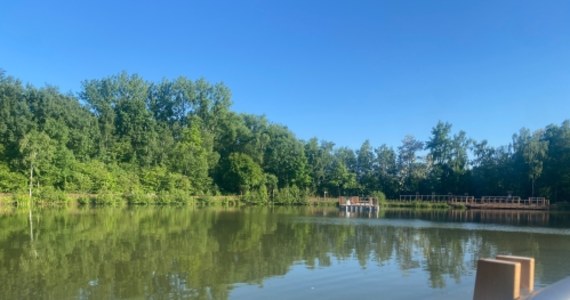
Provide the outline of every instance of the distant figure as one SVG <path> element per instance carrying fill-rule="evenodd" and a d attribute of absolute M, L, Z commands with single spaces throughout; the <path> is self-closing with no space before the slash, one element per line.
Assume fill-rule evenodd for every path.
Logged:
<path fill-rule="evenodd" d="M 346 204 L 347 206 L 351 205 L 351 203 L 350 199 L 347 199 Z"/>

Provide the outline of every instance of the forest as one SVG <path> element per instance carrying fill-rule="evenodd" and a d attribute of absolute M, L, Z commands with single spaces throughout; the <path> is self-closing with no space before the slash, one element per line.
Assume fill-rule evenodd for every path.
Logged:
<path fill-rule="evenodd" d="M 357 150 L 314 138 L 302 141 L 284 125 L 273 123 L 264 116 L 233 112 L 230 88 L 218 83 L 212 84 L 204 79 L 192 80 L 184 77 L 152 83 L 137 75 L 122 73 L 104 78 L 83 81 L 81 90 L 76 94 L 62 93 L 54 86 L 36 87 L 27 85 L 0 70 L 0 193 L 25 195 L 30 187 L 41 197 L 48 199 L 68 194 L 109 195 L 100 201 L 114 201 L 115 194 L 128 198 L 133 202 L 184 202 L 190 196 L 234 195 L 250 203 L 294 203 L 312 196 L 365 195 L 383 195 L 391 200 L 401 194 L 516 195 L 523 197 L 536 196 L 547 197 L 552 203 L 570 200 L 570 121 L 549 125 L 533 132 L 524 128 L 513 134 L 510 144 L 497 147 L 469 138 L 464 131 L 454 129 L 452 124 L 442 121 L 435 124 L 427 141 L 421 141 L 412 136 L 405 136 L 397 148 L 386 145 L 374 146 L 366 139 Z"/>

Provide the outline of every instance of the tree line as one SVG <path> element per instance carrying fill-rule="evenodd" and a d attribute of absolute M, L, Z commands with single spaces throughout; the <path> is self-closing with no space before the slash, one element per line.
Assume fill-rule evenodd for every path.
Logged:
<path fill-rule="evenodd" d="M 0 193 L 24 192 L 30 184 L 36 191 L 95 194 L 106 193 L 175 195 L 238 195 L 252 202 L 279 201 L 290 202 L 310 196 L 323 196 L 384 194 L 389 198 L 397 198 L 399 194 L 453 194 L 543 196 L 554 202 L 568 200 L 570 195 L 570 121 L 566 120 L 560 125 L 549 125 L 533 132 L 524 128 L 513 135 L 512 142 L 505 146 L 493 147 L 485 141 L 475 141 L 462 131 L 454 132 L 451 123 L 439 122 L 431 129 L 431 135 L 426 142 L 407 135 L 396 149 L 386 144 L 375 147 L 367 140 L 357 150 L 313 138 L 307 141 L 300 140 L 285 126 L 271 122 L 262 116 L 232 112 L 231 91 L 221 83 L 212 84 L 203 79 L 191 80 L 184 77 L 151 83 L 136 75 L 122 73 L 104 78 L 83 81 L 81 91 L 76 94 L 63 94 L 53 85 L 39 88 L 21 82 L 2 71 L 0 75 Z"/>

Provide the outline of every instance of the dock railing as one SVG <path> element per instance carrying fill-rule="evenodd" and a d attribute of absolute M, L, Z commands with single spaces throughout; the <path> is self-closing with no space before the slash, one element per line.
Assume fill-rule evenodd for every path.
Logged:
<path fill-rule="evenodd" d="M 346 212 L 353 211 L 379 211 L 379 203 L 377 199 L 373 197 L 365 197 L 361 198 L 357 196 L 345 197 L 347 196 L 340 196 L 338 204 L 339 208 L 345 210 Z"/>
<path fill-rule="evenodd" d="M 338 202 L 339 206 L 352 205 L 374 205 L 374 206 L 378 205 L 378 201 L 376 198 L 372 197 L 368 197 L 362 198 L 358 196 L 349 196 L 351 197 L 345 196 L 340 196 Z"/>
<path fill-rule="evenodd" d="M 340 196 L 339 199 L 339 205 L 358 205 L 361 201 L 360 202 L 360 197 L 356 196 L 349 196 L 351 197 L 345 196 Z"/>
<path fill-rule="evenodd" d="M 528 202 L 528 205 L 535 206 L 544 206 L 544 205 L 548 206 L 550 205 L 550 201 L 543 197 L 531 197 L 527 199 L 529 200 L 524 200 Z"/>
<path fill-rule="evenodd" d="M 423 195 L 418 194 L 414 195 L 400 195 L 400 201 L 405 202 L 419 201 L 432 202 L 446 202 L 450 204 L 463 204 L 481 207 L 482 206 L 512 206 L 512 208 L 516 208 L 545 209 L 550 205 L 550 201 L 543 197 L 530 197 L 526 199 L 522 199 L 518 196 L 483 196 L 480 198 L 475 198 L 474 196 L 446 195 Z"/>
<path fill-rule="evenodd" d="M 482 196 L 481 198 L 476 200 L 475 204 L 523 204 L 520 197 L 516 196 Z"/>
<path fill-rule="evenodd" d="M 418 194 L 414 195 L 400 195 L 400 201 L 407 202 L 417 201 L 436 202 L 447 202 L 460 203 L 473 202 L 475 198 L 472 196 L 463 195 L 465 196 L 457 195 L 438 195 L 434 194 L 430 195 L 423 195 Z"/>

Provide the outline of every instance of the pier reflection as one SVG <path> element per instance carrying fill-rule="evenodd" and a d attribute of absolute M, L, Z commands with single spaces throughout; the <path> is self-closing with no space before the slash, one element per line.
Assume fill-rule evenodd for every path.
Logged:
<path fill-rule="evenodd" d="M 515 210 L 421 210 L 399 209 L 387 209 L 374 212 L 348 212 L 343 210 L 339 210 L 338 215 L 342 217 L 360 218 L 417 219 L 428 221 L 441 222 L 465 222 L 489 224 L 494 224 L 524 226 L 559 227 L 563 227 L 567 225 L 567 215 L 555 212 L 541 211 Z"/>

